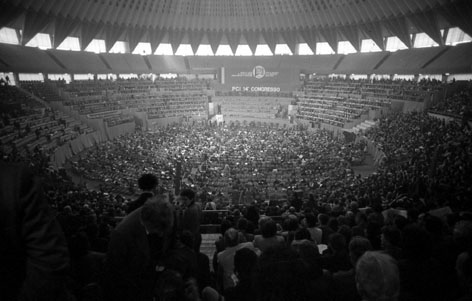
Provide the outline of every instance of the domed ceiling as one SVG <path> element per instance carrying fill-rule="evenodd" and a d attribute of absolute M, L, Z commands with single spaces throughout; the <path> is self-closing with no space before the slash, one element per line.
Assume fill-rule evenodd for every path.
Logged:
<path fill-rule="evenodd" d="M 53 40 L 53 46 L 57 47 L 68 36 L 79 37 L 82 51 L 94 39 L 105 39 L 107 52 L 116 41 L 127 41 L 132 52 L 139 42 L 150 42 L 153 53 L 161 42 L 169 42 L 175 51 L 181 43 L 190 44 L 195 53 L 200 44 L 210 44 L 214 53 L 220 44 L 229 44 L 233 51 L 241 44 L 247 44 L 254 53 L 258 44 L 267 44 L 273 52 L 277 43 L 286 43 L 294 54 L 297 43 L 307 43 L 314 52 L 317 42 L 327 42 L 336 52 L 338 41 L 348 41 L 359 51 L 362 39 L 372 39 L 381 49 L 385 49 L 385 37 L 396 36 L 410 48 L 412 44 L 411 33 L 424 32 L 440 45 L 444 45 L 444 35 L 440 31 L 456 26 L 472 36 L 472 0 L 466 0 L 2 0 L 0 4 L 0 27 L 8 26 L 21 30 L 21 42 L 23 46 L 39 32 L 50 33 Z"/>

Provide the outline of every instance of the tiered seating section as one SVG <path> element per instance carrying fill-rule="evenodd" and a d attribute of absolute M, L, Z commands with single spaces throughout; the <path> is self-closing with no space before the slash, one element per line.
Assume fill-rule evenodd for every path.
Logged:
<path fill-rule="evenodd" d="M 314 122 L 319 122 L 342 127 L 347 123 L 359 118 L 362 114 L 366 113 L 370 110 L 374 110 L 389 106 L 392 101 L 407 101 L 422 102 L 441 84 L 436 82 L 427 82 L 417 83 L 409 81 L 358 81 L 329 79 L 307 81 L 304 86 L 304 95 L 299 98 L 299 107 L 298 118 Z"/>
<path fill-rule="evenodd" d="M 64 104 L 71 107 L 81 115 L 86 115 L 90 118 L 103 118 L 111 124 L 117 124 L 129 121 L 131 117 L 125 114 L 117 114 L 124 109 L 134 109 L 139 112 L 146 112 L 149 119 L 193 115 L 204 115 L 206 112 L 207 97 L 203 90 L 205 89 L 206 83 L 202 81 L 190 81 L 181 79 L 173 80 L 167 80 L 161 79 L 156 81 L 146 80 L 92 81 L 74 82 L 68 85 L 63 88 L 63 93 L 65 100 Z M 119 119 L 117 115 L 123 116 Z"/>
<path fill-rule="evenodd" d="M 464 88 L 449 96 L 443 101 L 437 103 L 432 106 L 429 110 L 431 113 L 435 113 L 459 118 L 464 118 L 469 119 L 472 114 L 472 86 L 468 86 L 470 87 Z"/>
<path fill-rule="evenodd" d="M 88 133 L 93 131 L 85 125 L 62 113 L 54 110 L 45 106 L 27 94 L 12 86 L 0 86 L 0 104 L 1 108 L 0 135 L 0 148 L 3 155 L 20 155 L 24 156 L 32 152 L 36 149 L 40 149 L 46 153 L 83 133 Z"/>
<path fill-rule="evenodd" d="M 264 119 L 287 118 L 288 107 L 294 98 L 282 97 L 258 96 L 257 97 L 251 96 L 216 96 L 213 98 L 216 108 L 220 107 L 222 115 L 233 117 L 242 118 L 246 117 Z"/>

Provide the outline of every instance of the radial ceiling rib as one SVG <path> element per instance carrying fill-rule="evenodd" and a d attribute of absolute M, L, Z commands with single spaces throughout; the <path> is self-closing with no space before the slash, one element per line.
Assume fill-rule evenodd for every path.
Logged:
<path fill-rule="evenodd" d="M 106 8 L 105 5 L 98 5 L 97 3 L 93 3 L 95 4 L 92 7 L 92 11 L 89 16 L 88 18 L 89 22 L 98 22 L 102 20 L 103 19 L 102 17 L 105 13 Z M 107 8 L 109 9 L 108 6 Z"/>
<path fill-rule="evenodd" d="M 56 48 L 77 28 L 79 22 L 59 17 L 55 19 L 54 26 L 53 43 L 53 47 Z"/>
<path fill-rule="evenodd" d="M 51 9 L 56 6 L 60 5 L 61 0 L 51 0 L 47 1 L 43 4 L 42 11 L 47 14 L 51 13 Z"/>
<path fill-rule="evenodd" d="M 237 31 L 232 31 L 226 34 L 228 41 L 228 42 L 233 53 L 234 54 L 235 54 L 240 41 L 241 36 L 241 32 Z"/>
<path fill-rule="evenodd" d="M 432 10 L 428 12 L 420 13 L 413 16 L 408 19 L 412 22 L 421 32 L 424 32 L 439 45 L 444 45 L 444 41 L 441 34 L 436 15 Z"/>
<path fill-rule="evenodd" d="M 385 51 L 385 41 L 382 32 L 382 27 L 379 21 L 375 23 L 370 23 L 362 24 L 360 27 L 365 34 L 367 36 L 375 42 L 378 47 L 384 51 Z"/>
<path fill-rule="evenodd" d="M 192 50 L 194 54 L 197 52 L 199 45 L 200 45 L 204 35 L 204 31 L 200 30 L 194 30 L 189 32 L 189 40 Z"/>
<path fill-rule="evenodd" d="M 170 30 L 169 33 L 169 37 L 170 43 L 172 47 L 173 53 L 175 54 L 178 48 L 182 41 L 185 34 L 185 32 L 181 30 Z"/>
<path fill-rule="evenodd" d="M 147 32 L 143 29 L 139 27 L 128 28 L 128 33 L 127 33 L 130 52 L 133 52 L 139 43 L 140 42 L 142 41 L 146 33 Z"/>
<path fill-rule="evenodd" d="M 401 18 L 392 19 L 388 20 L 385 24 L 387 28 L 391 33 L 393 35 L 398 37 L 406 46 L 406 47 L 411 48 L 412 46 L 412 42 L 408 28 L 407 22 L 405 17 L 401 17 Z"/>
<path fill-rule="evenodd" d="M 77 18 L 80 20 L 90 20 L 90 14 L 92 11 L 93 6 L 93 2 L 91 1 L 82 1 L 81 4 L 79 11 L 79 14 L 77 14 Z"/>
<path fill-rule="evenodd" d="M 166 34 L 166 31 L 161 29 L 150 29 L 149 31 L 148 29 L 149 41 L 150 39 L 151 49 L 152 53 L 155 53 L 159 45 L 162 41 Z"/>
<path fill-rule="evenodd" d="M 358 52 L 360 51 L 361 45 L 359 35 L 359 30 L 357 26 L 345 26 L 341 28 L 340 29 L 341 32 L 352 45 L 356 50 Z"/>
<path fill-rule="evenodd" d="M 289 35 L 293 32 L 302 35 L 304 40 L 316 51 L 315 35 L 305 32 L 307 28 L 317 31 L 335 49 L 340 37 L 345 36 L 357 50 L 361 46 L 360 39 L 364 34 L 372 39 L 383 49 L 383 36 L 395 35 L 410 48 L 412 43 L 410 33 L 421 31 L 426 33 L 435 41 L 440 44 L 444 43 L 440 30 L 456 26 L 472 36 L 472 0 L 466 0 L 305 0 L 266 0 L 262 1 L 250 0 L 181 0 L 177 1 L 165 0 L 2 0 L 0 6 L 0 26 L 10 26 L 16 29 L 24 29 L 22 43 L 27 43 L 37 32 L 51 29 L 54 39 L 53 43 L 55 47 L 77 28 L 86 38 L 84 42 L 89 42 L 89 35 L 82 33 L 90 30 L 87 24 L 96 24 L 119 28 L 120 33 L 109 29 L 104 33 L 108 44 L 114 43 L 114 36 L 125 36 L 132 48 L 146 37 L 150 39 L 152 35 L 148 30 L 172 31 L 173 48 L 182 35 L 190 38 L 192 34 L 198 32 L 197 37 L 191 39 L 192 49 L 198 48 L 199 40 L 206 34 L 212 36 L 217 33 L 213 40 L 213 49 L 215 39 L 221 41 L 221 35 L 227 38 L 234 52 L 242 34 L 254 53 L 260 33 L 273 52 L 280 38 L 286 42 L 292 52 L 298 40 L 297 35 Z M 163 34 L 157 34 L 159 42 Z M 376 25 L 381 29 L 373 29 Z M 382 27 L 387 31 L 382 33 Z M 64 20 L 71 20 L 71 24 Z"/>
<path fill-rule="evenodd" d="M 124 27 L 120 26 L 113 26 L 109 25 L 105 27 L 105 35 L 106 51 L 109 52 L 110 50 L 114 45 L 122 36 L 125 30 Z"/>
<path fill-rule="evenodd" d="M 207 35 L 211 48 L 214 54 L 216 54 L 216 52 L 223 36 L 223 31 L 215 31 L 213 32 L 209 32 Z"/>
<path fill-rule="evenodd" d="M 472 37 L 472 18 L 470 17 L 472 13 L 472 6 L 470 1 L 458 1 L 453 4 L 442 6 L 439 10 L 440 13 L 451 25 L 459 27 L 465 32 Z"/>
<path fill-rule="evenodd" d="M 0 28 L 10 25 L 11 22 L 15 20 L 22 15 L 24 11 L 20 6 L 16 6 L 5 4 L 0 11 Z"/>
<path fill-rule="evenodd" d="M 304 29 L 300 31 L 299 31 L 301 35 L 304 40 L 308 45 L 314 54 L 315 52 L 316 54 L 316 48 L 318 40 L 318 37 L 315 30 L 313 29 L 307 28 L 309 29 Z"/>
<path fill-rule="evenodd" d="M 337 53 L 338 51 L 338 46 L 337 29 L 333 28 L 324 28 L 320 30 L 320 33 L 324 38 L 329 45 L 333 50 L 333 51 Z"/>
<path fill-rule="evenodd" d="M 149 28 L 147 29 L 154 29 L 152 20 L 153 12 L 157 9 L 158 1 L 148 1 L 152 3 L 152 4 L 149 9 L 148 8 L 147 14 L 145 18 L 144 24 Z"/>
<path fill-rule="evenodd" d="M 27 44 L 35 35 L 45 29 L 51 20 L 48 16 L 40 14 L 35 13 L 30 11 L 26 15 L 24 24 L 22 38 L 22 42 L 21 42 L 23 46 Z"/>
<path fill-rule="evenodd" d="M 81 24 L 80 37 L 81 51 L 85 50 L 90 43 L 97 35 L 103 28 L 103 25 L 101 24 L 86 22 L 88 23 L 83 23 Z"/>
<path fill-rule="evenodd" d="M 281 33 L 282 37 L 292 53 L 293 54 L 297 53 L 296 52 L 296 48 L 297 36 L 295 31 L 287 30 L 288 31 L 284 31 Z"/>
<path fill-rule="evenodd" d="M 40 11 L 42 7 L 42 6 L 46 0 L 36 0 L 32 3 L 31 4 L 30 9 L 34 10 L 35 11 Z"/>
<path fill-rule="evenodd" d="M 245 38 L 253 55 L 255 54 L 257 47 L 257 46 L 259 43 L 259 33 L 256 31 L 247 31 L 243 33 L 243 35 Z"/>
<path fill-rule="evenodd" d="M 262 35 L 268 46 L 273 54 L 275 54 L 275 50 L 277 41 L 277 37 L 275 33 L 272 30 L 268 31 L 267 30 L 262 32 Z"/>

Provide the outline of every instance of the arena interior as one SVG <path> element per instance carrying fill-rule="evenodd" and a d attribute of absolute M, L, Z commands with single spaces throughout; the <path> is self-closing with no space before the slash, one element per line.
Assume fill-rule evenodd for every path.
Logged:
<path fill-rule="evenodd" d="M 472 300 L 472 1 L 464 0 L 15 0 L 0 1 L 0 225 L 1 229 L 0 300 L 327 300 Z"/>

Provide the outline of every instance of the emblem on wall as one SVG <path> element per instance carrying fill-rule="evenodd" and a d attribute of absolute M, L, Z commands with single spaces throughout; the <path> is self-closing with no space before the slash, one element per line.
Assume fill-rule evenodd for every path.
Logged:
<path fill-rule="evenodd" d="M 253 70 L 253 76 L 258 79 L 260 79 L 264 77 L 266 72 L 264 67 L 262 66 L 255 66 Z"/>

